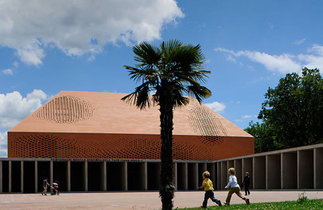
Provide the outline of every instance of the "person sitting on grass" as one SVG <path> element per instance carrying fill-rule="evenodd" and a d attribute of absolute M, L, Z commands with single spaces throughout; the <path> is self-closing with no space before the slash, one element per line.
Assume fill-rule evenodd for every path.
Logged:
<path fill-rule="evenodd" d="M 230 201 L 233 193 L 237 194 L 237 196 L 244 200 L 246 203 L 247 204 L 249 205 L 250 203 L 249 199 L 245 198 L 241 193 L 239 184 L 237 183 L 237 179 L 235 175 L 235 169 L 233 168 L 229 168 L 228 171 L 229 181 L 227 185 L 226 187 L 225 185 L 225 189 L 229 189 L 228 195 L 227 196 L 225 205 L 230 205 Z"/>
<path fill-rule="evenodd" d="M 208 199 L 210 199 L 217 204 L 217 205 L 222 206 L 221 201 L 215 198 L 213 190 L 214 190 L 212 181 L 208 178 L 210 178 L 210 173 L 208 171 L 204 171 L 202 175 L 203 179 L 202 186 L 199 188 L 202 189 L 204 188 L 205 193 L 204 198 L 204 199 L 203 203 L 201 207 L 204 208 L 208 207 L 207 206 Z"/>

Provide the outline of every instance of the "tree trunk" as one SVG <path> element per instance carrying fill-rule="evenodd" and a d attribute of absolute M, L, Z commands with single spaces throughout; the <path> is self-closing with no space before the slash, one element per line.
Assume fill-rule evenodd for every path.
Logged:
<path fill-rule="evenodd" d="M 161 168 L 160 181 L 161 179 L 160 188 L 160 193 L 162 204 L 162 210 L 171 210 L 173 206 L 172 200 L 174 195 L 175 188 L 173 182 L 173 171 L 172 142 L 173 120 L 173 110 L 172 101 L 169 94 L 162 94 L 160 98 L 160 109 L 161 143 Z"/>

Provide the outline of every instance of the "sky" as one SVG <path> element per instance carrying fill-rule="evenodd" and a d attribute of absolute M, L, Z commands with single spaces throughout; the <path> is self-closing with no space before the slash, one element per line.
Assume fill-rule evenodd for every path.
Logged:
<path fill-rule="evenodd" d="M 212 91 L 212 96 L 202 102 L 241 128 L 246 128 L 251 120 L 255 122 L 268 87 L 275 87 L 281 77 L 291 72 L 300 73 L 303 67 L 323 69 L 323 19 L 322 15 L 323 1 L 317 0 L 262 0 L 204 0 L 200 1 L 190 0 L 177 1 L 171 0 L 125 0 L 121 1 L 111 0 L 83 0 L 73 1 L 29 0 L 27 5 L 24 0 L 0 0 L 0 156 L 7 156 L 7 131 L 62 90 L 130 93 L 138 85 L 130 80 L 123 65 L 134 65 L 132 46 L 146 40 L 157 47 L 164 40 L 176 39 L 188 44 L 200 44 L 205 57 L 205 69 L 212 72 L 205 85 Z"/>

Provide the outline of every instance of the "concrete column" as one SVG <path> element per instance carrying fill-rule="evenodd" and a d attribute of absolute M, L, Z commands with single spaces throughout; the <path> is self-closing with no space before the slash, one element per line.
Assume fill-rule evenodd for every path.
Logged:
<path fill-rule="evenodd" d="M 173 182 L 176 189 L 177 189 L 177 164 L 175 163 L 173 163 Z M 158 190 L 160 185 L 161 180 L 160 176 L 161 172 L 161 164 L 159 161 L 157 164 L 157 176 L 156 180 L 158 184 Z"/>
<path fill-rule="evenodd" d="M 121 185 L 123 191 L 128 191 L 128 167 L 127 162 L 122 162 L 121 171 L 122 180 L 120 181 L 122 182 Z"/>
<path fill-rule="evenodd" d="M 71 190 L 71 162 L 69 159 L 67 162 L 67 191 L 70 192 Z"/>
<path fill-rule="evenodd" d="M 102 166 L 102 173 L 103 171 L 102 175 L 103 191 L 107 191 L 107 165 L 106 161 L 103 161 Z"/>
<path fill-rule="evenodd" d="M 147 166 L 147 162 L 145 162 L 141 164 L 141 173 L 142 177 L 141 175 L 142 190 L 145 190 L 145 192 L 148 188 L 148 175 Z"/>
<path fill-rule="evenodd" d="M 241 168 L 242 178 L 244 178 L 246 170 L 245 169 L 245 162 L 243 157 L 241 160 Z"/>
<path fill-rule="evenodd" d="M 227 168 L 231 168 L 231 167 L 235 168 L 234 161 L 232 160 L 228 160 L 227 163 Z"/>
<path fill-rule="evenodd" d="M 202 173 L 207 170 L 207 163 L 202 163 L 201 165 Z M 199 176 L 201 176 L 200 173 Z"/>
<path fill-rule="evenodd" d="M 217 187 L 216 180 L 216 175 L 215 164 L 213 163 L 206 165 L 208 166 L 207 170 L 211 173 L 211 179 L 213 183 L 215 189 Z"/>
<path fill-rule="evenodd" d="M 281 155 L 279 154 L 275 154 L 277 155 L 267 155 L 266 158 L 266 189 L 280 189 L 281 187 Z"/>
<path fill-rule="evenodd" d="M 177 168 L 178 170 L 177 165 L 177 164 L 175 161 L 173 164 L 173 179 L 174 185 L 176 190 L 178 190 L 178 186 L 177 175 L 178 177 L 177 172 Z M 158 176 L 160 177 L 160 163 L 158 168 L 159 168 Z"/>
<path fill-rule="evenodd" d="M 221 171 L 221 163 L 219 162 L 216 163 L 217 171 L 217 178 L 216 182 L 217 188 L 218 190 L 222 190 L 221 185 L 222 181 L 220 180 L 222 180 Z"/>
<path fill-rule="evenodd" d="M 266 190 L 268 190 L 268 180 L 269 170 L 271 170 L 267 167 L 269 167 L 268 161 L 269 163 L 268 156 L 267 154 L 265 157 L 265 170 L 266 178 L 265 182 Z"/>
<path fill-rule="evenodd" d="M 182 170 L 183 170 L 183 178 L 184 184 L 183 189 L 186 190 L 188 189 L 188 163 L 186 163 L 188 162 L 184 163 Z"/>
<path fill-rule="evenodd" d="M 35 185 L 35 190 L 34 188 L 36 194 L 38 191 L 38 161 L 34 161 L 34 165 L 35 163 L 34 167 L 35 181 L 34 179 Z"/>
<path fill-rule="evenodd" d="M 268 161 L 267 165 L 268 165 L 266 177 L 266 183 L 267 189 L 281 189 L 281 155 L 279 154 L 275 154 L 277 155 L 271 155 L 267 156 L 267 161 Z"/>
<path fill-rule="evenodd" d="M 298 188 L 301 189 L 312 189 L 314 188 L 314 184 L 313 180 L 314 176 L 314 166 L 313 157 L 314 157 L 313 153 L 313 149 L 308 149 L 310 150 L 304 150 L 298 151 Z"/>
<path fill-rule="evenodd" d="M 256 177 L 255 179 L 256 174 L 255 169 L 256 171 L 255 166 L 255 157 L 253 157 L 252 160 L 252 169 L 254 174 L 253 177 L 252 181 L 253 185 L 253 189 L 256 189 L 256 184 L 255 183 Z"/>
<path fill-rule="evenodd" d="M 23 194 L 24 190 L 24 162 L 22 161 L 20 161 L 20 173 L 21 171 L 20 176 L 20 190 Z"/>
<path fill-rule="evenodd" d="M 280 156 L 280 185 L 281 183 L 280 188 L 283 189 L 284 187 L 284 179 L 283 175 L 284 177 L 284 172 L 283 165 L 284 161 L 283 160 L 284 156 L 283 154 L 285 153 L 281 153 Z"/>
<path fill-rule="evenodd" d="M 190 175 L 192 175 L 192 185 L 194 190 L 198 190 L 199 186 L 199 182 L 198 184 L 199 178 L 198 167 L 198 163 L 193 163 L 192 166 L 192 172 L 194 172 Z"/>
<path fill-rule="evenodd" d="M 244 176 L 242 173 L 242 161 L 241 159 L 238 159 L 234 160 L 234 165 L 236 172 L 236 176 L 238 180 L 238 184 L 239 182 L 240 186 L 243 180 Z"/>
<path fill-rule="evenodd" d="M 323 148 L 316 148 L 314 152 L 315 156 L 314 162 L 315 164 L 315 181 L 314 183 L 315 189 L 323 189 L 323 180 L 322 176 L 323 172 Z"/>
<path fill-rule="evenodd" d="M 313 188 L 315 189 L 317 188 L 316 184 L 317 186 L 316 182 L 317 182 L 316 178 L 316 174 L 317 168 L 316 163 L 317 153 L 317 149 L 313 149 Z"/>
<path fill-rule="evenodd" d="M 242 161 L 242 171 L 243 177 L 247 171 L 248 172 L 249 172 L 250 177 L 251 181 L 250 185 L 250 189 L 253 189 L 254 185 L 253 180 L 254 182 L 253 167 L 253 158 L 243 158 Z"/>
<path fill-rule="evenodd" d="M 0 193 L 4 192 L 3 191 L 3 187 L 2 184 L 3 180 L 2 173 L 3 169 L 2 171 L 2 161 L 0 161 Z"/>
<path fill-rule="evenodd" d="M 87 193 L 88 189 L 88 162 L 86 159 L 84 162 L 84 189 Z"/>
<path fill-rule="evenodd" d="M 300 187 L 300 177 L 299 179 L 300 175 L 300 168 L 299 161 L 300 163 L 299 159 L 300 153 L 298 149 L 297 154 L 297 189 L 301 188 Z"/>
<path fill-rule="evenodd" d="M 50 185 L 52 185 L 54 180 L 53 179 L 53 160 L 51 160 L 50 163 Z"/>
<path fill-rule="evenodd" d="M 298 167 L 297 160 L 297 152 L 290 152 L 288 153 L 282 153 L 281 168 L 281 180 L 282 189 L 295 189 L 299 188 L 297 186 L 298 181 L 297 180 L 298 175 L 297 168 Z"/>
<path fill-rule="evenodd" d="M 241 177 L 242 175 L 241 180 L 241 184 L 243 182 L 245 174 L 245 172 L 247 172 L 251 173 L 247 170 L 246 169 L 244 158 L 242 158 L 241 161 Z M 252 180 L 249 181 L 251 182 L 249 188 L 251 188 L 252 184 Z M 249 173 L 250 177 L 251 177 L 251 176 Z"/>
<path fill-rule="evenodd" d="M 266 187 L 266 156 L 256 156 L 258 157 L 253 157 L 253 170 L 254 175 L 253 177 L 254 183 L 254 188 L 257 189 L 265 189 Z"/>
<path fill-rule="evenodd" d="M 221 161 L 221 188 L 219 189 L 224 189 L 225 185 L 226 187 L 227 181 L 227 161 L 223 161 L 222 163 Z"/>
<path fill-rule="evenodd" d="M 8 188 L 9 193 L 12 192 L 12 163 L 10 159 L 8 162 L 8 183 L 9 181 L 8 186 L 9 190 Z"/>

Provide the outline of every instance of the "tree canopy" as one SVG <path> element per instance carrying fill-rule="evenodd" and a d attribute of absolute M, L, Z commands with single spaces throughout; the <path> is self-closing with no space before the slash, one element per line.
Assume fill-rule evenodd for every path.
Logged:
<path fill-rule="evenodd" d="M 279 84 L 274 88 L 269 88 L 265 96 L 265 100 L 262 104 L 262 107 L 258 117 L 263 122 L 250 122 L 249 126 L 246 131 L 255 136 L 255 151 L 260 152 L 283 148 L 293 147 L 313 144 L 323 142 L 323 81 L 319 69 L 313 69 L 303 68 L 301 76 L 296 73 L 287 74 L 284 78 L 280 79 Z"/>

